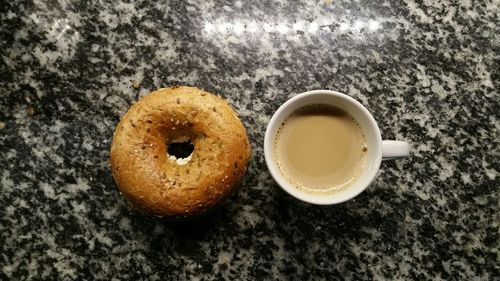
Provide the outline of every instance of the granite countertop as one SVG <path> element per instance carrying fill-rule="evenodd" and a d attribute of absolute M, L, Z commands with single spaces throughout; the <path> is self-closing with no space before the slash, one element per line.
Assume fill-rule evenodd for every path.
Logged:
<path fill-rule="evenodd" d="M 500 280 L 499 227 L 500 113 L 500 4 L 498 0 L 472 1 L 213 1 L 18 1 L 2 1 L 0 18 L 0 280 L 335 280 L 339 279 L 460 280 Z M 120 196 L 111 175 L 108 157 L 112 133 L 119 119 L 138 98 L 155 89 L 175 85 L 193 85 L 226 97 L 243 119 L 254 151 L 242 188 L 220 208 L 199 219 L 181 224 L 146 217 L 132 210 Z M 382 163 L 380 173 L 370 187 L 355 199 L 336 206 L 320 207 L 303 204 L 281 191 L 268 173 L 262 151 L 264 131 L 273 112 L 288 98 L 312 88 L 339 90 L 357 99 L 373 112 L 384 138 L 410 141 L 413 152 L 408 159 Z"/>

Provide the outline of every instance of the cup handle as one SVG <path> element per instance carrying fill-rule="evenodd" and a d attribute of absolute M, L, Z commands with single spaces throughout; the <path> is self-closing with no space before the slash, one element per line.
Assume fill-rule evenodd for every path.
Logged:
<path fill-rule="evenodd" d="M 388 160 L 399 159 L 404 158 L 409 156 L 409 143 L 402 141 L 385 140 L 383 141 L 382 142 L 382 160 Z"/>

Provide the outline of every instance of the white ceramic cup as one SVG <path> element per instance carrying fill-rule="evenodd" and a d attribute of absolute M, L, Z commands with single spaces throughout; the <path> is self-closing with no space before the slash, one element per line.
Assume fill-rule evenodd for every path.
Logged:
<path fill-rule="evenodd" d="M 267 127 L 264 142 L 264 153 L 267 166 L 275 181 L 289 194 L 298 199 L 308 203 L 320 205 L 328 205 L 340 203 L 353 198 L 358 195 L 368 187 L 377 174 L 382 160 L 402 158 L 409 156 L 409 143 L 401 141 L 382 140 L 379 128 L 373 117 L 363 105 L 354 99 L 344 94 L 338 92 L 327 90 L 315 90 L 300 94 L 290 99 L 280 106 L 271 119 Z M 356 181 L 346 188 L 340 191 L 329 194 L 313 194 L 302 191 L 287 180 L 281 172 L 277 164 L 273 151 L 273 145 L 276 134 L 285 119 L 295 111 L 305 106 L 318 104 L 335 106 L 342 109 L 357 120 L 362 129 L 365 134 L 368 148 L 367 157 L 367 162 L 364 169 Z"/>

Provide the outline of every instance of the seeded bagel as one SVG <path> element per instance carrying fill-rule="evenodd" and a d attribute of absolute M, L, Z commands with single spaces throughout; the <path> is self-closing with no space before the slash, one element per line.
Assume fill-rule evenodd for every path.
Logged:
<path fill-rule="evenodd" d="M 113 176 L 118 187 L 125 198 L 136 208 L 148 214 L 160 217 L 175 218 L 184 218 L 198 215 L 216 206 L 234 191 L 244 176 L 247 163 L 251 155 L 251 151 L 246 130 L 234 110 L 220 97 L 193 87 L 175 87 L 161 89 L 148 94 L 133 105 L 123 117 L 115 129 L 110 152 L 110 157 Z M 177 159 L 168 153 L 168 146 L 180 140 L 189 142 L 195 147 L 191 155 L 183 159 Z"/>

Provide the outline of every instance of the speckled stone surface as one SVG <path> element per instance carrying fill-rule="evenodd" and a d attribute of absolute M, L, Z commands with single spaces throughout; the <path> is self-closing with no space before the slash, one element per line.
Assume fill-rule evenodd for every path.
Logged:
<path fill-rule="evenodd" d="M 0 280 L 355 280 L 500 280 L 499 230 L 500 112 L 500 4 L 499 0 L 472 1 L 211 1 L 2 1 L 0 14 Z M 183 223 L 172 223 L 146 217 L 131 210 L 119 194 L 111 176 L 108 153 L 114 127 L 130 105 L 151 90 L 178 84 L 194 85 L 226 97 L 243 118 L 253 146 L 253 156 L 242 189 L 217 210 L 197 220 Z M 265 166 L 262 144 L 266 124 L 280 104 L 297 93 L 320 88 L 338 90 L 354 97 L 374 113 L 384 138 L 407 140 L 413 145 L 409 159 L 382 163 L 380 174 L 370 187 L 356 199 L 337 206 L 322 207 L 305 205 L 287 195 L 276 186 Z"/>

